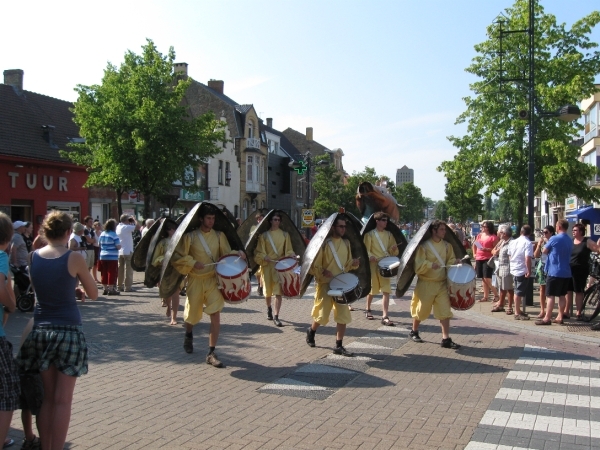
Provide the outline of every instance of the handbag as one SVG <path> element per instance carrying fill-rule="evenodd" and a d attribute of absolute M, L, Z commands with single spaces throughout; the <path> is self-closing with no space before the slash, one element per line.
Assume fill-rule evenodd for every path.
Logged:
<path fill-rule="evenodd" d="M 495 270 L 496 268 L 496 258 L 492 257 L 494 258 L 491 258 L 486 262 L 487 266 Z"/>

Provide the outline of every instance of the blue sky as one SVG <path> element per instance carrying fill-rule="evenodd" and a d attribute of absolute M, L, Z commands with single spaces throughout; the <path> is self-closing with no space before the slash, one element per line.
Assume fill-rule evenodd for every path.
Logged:
<path fill-rule="evenodd" d="M 75 84 L 99 84 L 108 61 L 119 66 L 127 49 L 139 52 L 147 37 L 152 39 L 164 54 L 173 45 L 179 62 L 187 62 L 189 75 L 205 84 L 210 78 L 225 80 L 225 93 L 240 103 L 252 103 L 262 118 L 272 117 L 275 129 L 293 128 L 302 132 L 313 126 L 315 140 L 330 148 L 340 148 L 345 152 L 344 167 L 350 174 L 370 166 L 395 180 L 395 170 L 405 165 L 415 170 L 415 183 L 428 198 L 443 200 L 445 178 L 434 168 L 457 153 L 445 137 L 464 133 L 464 128 L 453 123 L 464 108 L 462 98 L 470 94 L 468 86 L 475 79 L 464 71 L 475 54 L 473 46 L 486 39 L 485 30 L 503 9 L 512 5 L 513 0 L 441 0 L 403 1 L 353 0 L 251 1 L 232 0 L 160 1 L 31 1 L 5 3 L 2 10 L 0 69 L 24 69 L 24 89 L 66 100 L 76 101 Z M 569 25 L 600 6 L 593 0 L 542 0 L 544 9 Z M 592 40 L 600 42 L 600 29 L 595 29 Z"/>

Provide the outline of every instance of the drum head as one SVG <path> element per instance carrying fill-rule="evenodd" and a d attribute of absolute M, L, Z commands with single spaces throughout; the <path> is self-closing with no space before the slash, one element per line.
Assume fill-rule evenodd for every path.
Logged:
<path fill-rule="evenodd" d="M 359 279 L 356 275 L 349 273 L 342 273 L 333 278 L 330 283 L 329 286 L 331 290 L 339 290 L 345 292 L 352 290 L 359 284 Z"/>
<path fill-rule="evenodd" d="M 234 255 L 228 255 L 221 258 L 216 266 L 216 270 L 219 275 L 230 278 L 235 277 L 244 272 L 247 267 L 246 262 L 238 256 Z"/>
<path fill-rule="evenodd" d="M 448 278 L 451 282 L 459 284 L 463 284 L 471 282 L 475 278 L 476 274 L 474 270 L 470 265 L 463 264 L 459 266 L 453 266 L 447 269 L 447 274 Z"/>
<path fill-rule="evenodd" d="M 401 262 L 400 261 L 400 259 L 392 256 L 393 257 L 385 257 L 379 260 L 378 265 L 380 267 L 389 268 L 392 264 Z"/>
<path fill-rule="evenodd" d="M 298 264 L 296 258 L 288 257 L 286 257 L 281 259 L 276 263 L 275 268 L 276 270 L 281 271 L 286 271 Z"/>

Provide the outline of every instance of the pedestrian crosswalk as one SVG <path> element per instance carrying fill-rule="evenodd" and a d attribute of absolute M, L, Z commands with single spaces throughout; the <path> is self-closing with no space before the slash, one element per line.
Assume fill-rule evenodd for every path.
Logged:
<path fill-rule="evenodd" d="M 600 448 L 600 362 L 592 358 L 583 358 L 573 359 L 573 355 L 554 351 L 539 347 L 526 346 L 521 357 L 517 360 L 513 369 L 508 374 L 497 394 L 475 430 L 466 450 L 490 450 L 551 449 L 588 450 Z"/>

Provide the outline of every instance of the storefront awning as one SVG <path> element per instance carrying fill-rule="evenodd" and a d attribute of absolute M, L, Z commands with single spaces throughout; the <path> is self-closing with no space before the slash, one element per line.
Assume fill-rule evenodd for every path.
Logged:
<path fill-rule="evenodd" d="M 593 223 L 600 223 L 600 209 L 592 206 L 586 206 L 588 207 L 581 208 L 567 213 L 566 217 L 569 222 L 575 222 L 579 220 L 587 220 Z"/>

